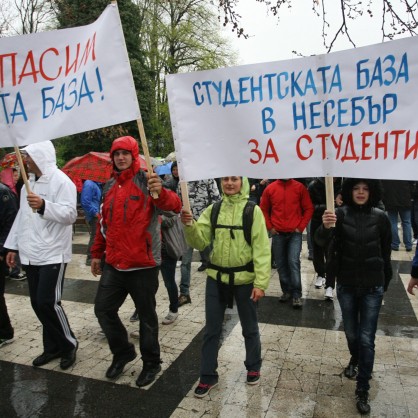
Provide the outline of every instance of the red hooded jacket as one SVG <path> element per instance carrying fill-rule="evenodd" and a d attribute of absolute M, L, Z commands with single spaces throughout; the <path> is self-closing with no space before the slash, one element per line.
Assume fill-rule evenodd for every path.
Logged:
<path fill-rule="evenodd" d="M 154 267 L 161 264 L 161 237 L 159 215 L 159 210 L 181 212 L 181 202 L 176 193 L 163 188 L 157 200 L 152 198 L 147 189 L 147 176 L 145 172 L 139 169 L 139 149 L 136 140 L 128 135 L 117 139 L 113 142 L 110 153 L 113 161 L 113 153 L 117 150 L 127 150 L 131 152 L 133 159 L 131 167 L 121 172 L 114 169 L 113 178 L 106 183 L 104 187 L 100 210 L 99 227 L 96 232 L 95 240 L 91 250 L 92 258 L 101 258 L 106 250 L 106 262 L 119 270 L 129 270 Z"/>

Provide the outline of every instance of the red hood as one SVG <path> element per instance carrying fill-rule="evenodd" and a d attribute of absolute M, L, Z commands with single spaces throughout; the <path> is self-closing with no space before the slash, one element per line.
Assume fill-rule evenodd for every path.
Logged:
<path fill-rule="evenodd" d="M 131 152 L 133 158 L 133 162 L 130 168 L 133 172 L 133 174 L 137 173 L 140 169 L 139 151 L 139 147 L 137 141 L 133 137 L 129 136 L 123 136 L 125 137 L 120 137 L 114 140 L 110 152 L 110 156 L 113 163 L 114 169 L 116 168 L 113 161 L 113 154 L 116 150 L 120 150 L 122 149 Z"/>

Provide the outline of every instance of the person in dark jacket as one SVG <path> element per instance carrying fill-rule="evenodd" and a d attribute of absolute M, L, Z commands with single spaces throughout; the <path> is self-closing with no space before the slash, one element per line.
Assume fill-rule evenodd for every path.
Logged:
<path fill-rule="evenodd" d="M 412 251 L 412 236 L 411 213 L 411 202 L 412 198 L 413 182 L 404 180 L 383 180 L 383 202 L 391 223 L 392 229 L 392 250 L 397 251 L 399 250 L 400 242 L 398 231 L 398 215 L 401 221 L 403 234 L 403 241 L 406 251 Z"/>
<path fill-rule="evenodd" d="M 7 309 L 4 295 L 5 289 L 5 279 L 8 272 L 8 268 L 5 259 L 7 251 L 4 247 L 5 241 L 12 226 L 18 210 L 17 197 L 10 188 L 0 182 L 0 264 L 0 347 L 9 343 L 13 342 L 14 336 L 14 330 L 11 324 Z"/>
<path fill-rule="evenodd" d="M 343 373 L 349 378 L 356 377 L 357 383 L 356 390 L 357 408 L 362 415 L 370 412 L 370 406 L 368 401 L 369 381 L 372 375 L 375 353 L 375 337 L 379 312 L 381 307 L 384 293 L 387 289 L 392 276 L 390 257 L 391 253 L 391 226 L 387 214 L 376 206 L 381 198 L 381 184 L 378 180 L 362 179 L 346 179 L 342 186 L 342 197 L 345 205 L 336 209 L 336 213 L 326 210 L 322 218 L 324 223 L 316 230 L 315 238 L 319 245 L 326 245 L 333 236 L 333 244 L 336 250 L 333 255 L 336 259 L 333 263 L 337 280 L 337 295 L 342 313 L 345 333 L 351 358 Z"/>
<path fill-rule="evenodd" d="M 140 387 L 150 384 L 161 370 L 160 346 L 158 339 L 158 319 L 156 311 L 156 295 L 159 283 L 158 278 L 161 261 L 161 235 L 159 215 L 160 210 L 171 211 L 179 213 L 181 209 L 181 201 L 175 193 L 162 187 L 162 181 L 156 173 L 146 173 L 140 169 L 138 142 L 133 137 L 127 136 L 114 139 L 110 152 L 114 168 L 112 179 L 104 185 L 99 224 L 91 251 L 92 256 L 91 269 L 94 276 L 101 275 L 95 302 L 95 313 L 108 341 L 114 359 L 106 373 L 106 378 L 115 379 L 122 373 L 126 364 L 136 358 L 136 352 L 133 344 L 129 341 L 127 332 L 118 315 L 118 311 L 129 293 L 132 297 L 139 316 L 139 343 L 143 364 L 143 368 L 136 381 L 136 385 Z M 101 259 L 105 253 L 105 262 L 102 273 L 101 266 Z M 151 198 L 150 193 L 156 193 L 158 198 Z"/>
<path fill-rule="evenodd" d="M 175 192 L 177 191 L 178 183 L 179 183 L 178 166 L 177 161 L 172 162 L 171 171 L 171 177 L 169 178 L 163 183 L 164 187 L 170 190 Z"/>

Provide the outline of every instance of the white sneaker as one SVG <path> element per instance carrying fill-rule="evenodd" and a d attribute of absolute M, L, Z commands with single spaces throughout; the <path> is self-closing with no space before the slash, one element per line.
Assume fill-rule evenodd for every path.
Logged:
<path fill-rule="evenodd" d="M 416 245 L 418 240 L 416 238 L 413 242 L 413 245 Z"/>
<path fill-rule="evenodd" d="M 322 288 L 323 284 L 324 284 L 325 280 L 323 277 L 319 276 L 317 276 L 315 283 L 315 287 L 318 289 Z"/>
<path fill-rule="evenodd" d="M 333 300 L 333 288 L 330 286 L 326 288 L 325 295 L 325 299 L 332 300 Z"/>
<path fill-rule="evenodd" d="M 172 323 L 176 320 L 178 316 L 178 312 L 176 313 L 174 313 L 170 311 L 169 312 L 165 318 L 163 319 L 162 324 L 167 325 Z"/>

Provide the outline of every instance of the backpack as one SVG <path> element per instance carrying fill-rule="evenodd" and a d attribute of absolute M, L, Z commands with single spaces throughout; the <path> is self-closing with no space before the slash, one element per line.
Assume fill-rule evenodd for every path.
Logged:
<path fill-rule="evenodd" d="M 218 218 L 222 202 L 222 200 L 214 203 L 212 209 L 211 215 L 212 235 L 214 237 L 216 228 L 224 228 L 229 229 L 231 234 L 231 238 L 234 238 L 233 230 L 243 230 L 246 241 L 251 247 L 251 232 L 252 228 L 253 220 L 254 209 L 256 205 L 253 201 L 248 201 L 245 206 L 243 211 L 243 215 L 242 226 L 234 226 L 222 225 L 217 223 Z"/>

